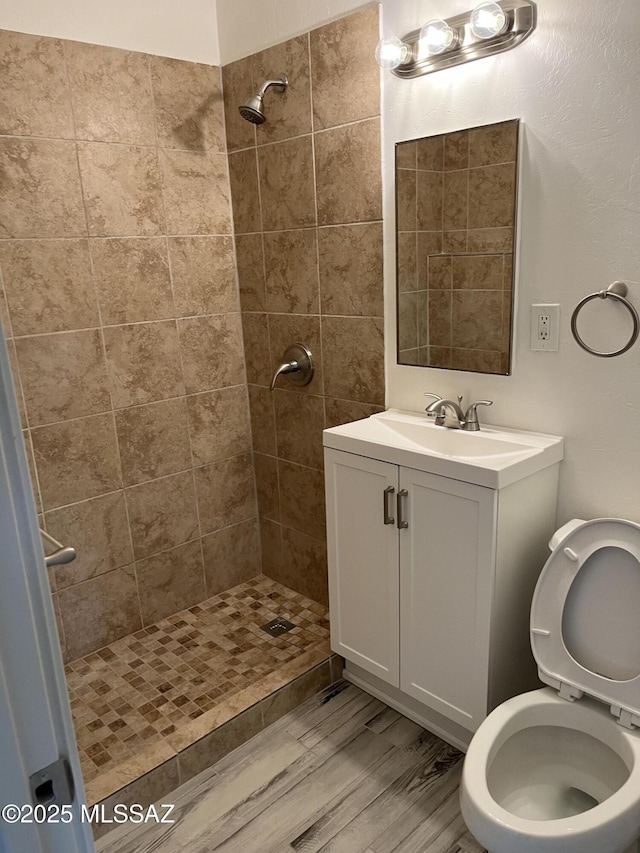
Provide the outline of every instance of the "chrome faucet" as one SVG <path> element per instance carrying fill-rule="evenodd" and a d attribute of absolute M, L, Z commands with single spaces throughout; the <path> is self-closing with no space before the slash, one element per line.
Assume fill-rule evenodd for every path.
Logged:
<path fill-rule="evenodd" d="M 484 400 L 478 401 L 470 405 L 464 414 L 461 407 L 463 397 L 458 395 L 457 402 L 445 399 L 436 394 L 427 392 L 424 396 L 436 398 L 425 409 L 428 416 L 434 418 L 436 425 L 456 429 L 462 429 L 466 431 L 480 431 L 480 426 L 477 413 L 477 406 L 491 406 L 493 401 Z"/>
<path fill-rule="evenodd" d="M 463 428 L 465 423 L 465 416 L 461 408 L 462 396 L 458 396 L 458 402 L 456 403 L 451 400 L 444 399 L 435 394 L 427 393 L 424 395 L 437 398 L 425 410 L 427 414 L 435 419 L 435 424 L 439 426 L 444 426 L 448 428 Z"/>

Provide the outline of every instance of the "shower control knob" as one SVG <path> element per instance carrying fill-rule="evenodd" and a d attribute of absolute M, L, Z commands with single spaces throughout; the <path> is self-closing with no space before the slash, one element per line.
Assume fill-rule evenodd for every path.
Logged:
<path fill-rule="evenodd" d="M 308 384 L 313 377 L 314 371 L 314 365 L 312 353 L 306 345 L 299 343 L 295 343 L 287 348 L 282 358 L 282 361 L 276 370 L 271 381 L 270 390 L 273 391 L 277 380 L 280 375 L 286 374 L 290 374 L 290 381 L 295 385 L 303 386 Z"/>

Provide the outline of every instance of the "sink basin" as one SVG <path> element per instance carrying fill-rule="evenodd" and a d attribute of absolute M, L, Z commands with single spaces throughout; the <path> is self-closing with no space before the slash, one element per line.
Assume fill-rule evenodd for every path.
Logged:
<path fill-rule="evenodd" d="M 480 459 L 521 453 L 528 448 L 509 440 L 501 439 L 491 432 L 465 432 L 461 430 L 444 429 L 428 422 L 414 423 L 410 421 L 388 417 L 379 419 L 374 429 L 380 429 L 382 434 L 388 433 L 391 440 L 398 439 L 433 454 L 462 459 Z"/>
<path fill-rule="evenodd" d="M 563 440 L 559 437 L 505 428 L 483 427 L 476 433 L 436 426 L 427 416 L 390 409 L 362 420 L 324 430 L 324 447 L 347 451 L 492 488 L 501 488 L 558 462 L 563 458 Z"/>

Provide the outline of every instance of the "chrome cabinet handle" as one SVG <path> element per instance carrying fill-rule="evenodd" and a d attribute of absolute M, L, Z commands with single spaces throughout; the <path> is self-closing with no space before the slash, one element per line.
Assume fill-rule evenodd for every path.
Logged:
<path fill-rule="evenodd" d="M 384 489 L 383 496 L 383 509 L 384 525 L 393 525 L 395 522 L 395 518 L 390 514 L 389 507 L 389 497 L 395 493 L 395 489 L 393 486 L 389 486 Z"/>
<path fill-rule="evenodd" d="M 408 497 L 408 492 L 405 488 L 398 491 L 397 498 L 397 514 L 398 518 L 397 523 L 397 527 L 400 529 L 405 529 L 409 527 L 408 521 L 402 517 L 402 499 Z"/>

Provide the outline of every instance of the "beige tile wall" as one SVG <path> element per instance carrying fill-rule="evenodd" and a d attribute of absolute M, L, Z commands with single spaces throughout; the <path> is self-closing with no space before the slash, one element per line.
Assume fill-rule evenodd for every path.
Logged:
<path fill-rule="evenodd" d="M 263 553 L 264 573 L 321 602 L 327 601 L 326 545 L 322 447 L 322 428 L 366 416 L 384 406 L 379 71 L 372 54 L 378 39 L 378 7 L 371 7 L 224 67 L 224 97 L 240 290 Z M 274 394 L 267 387 L 287 345 L 299 341 L 308 344 L 316 359 L 316 373 L 310 385 L 296 390 L 282 377 Z M 265 98 L 266 123 L 256 127 L 240 118 L 238 108 L 268 77 L 286 73 L 291 84 L 284 95 L 270 89 Z"/>
<path fill-rule="evenodd" d="M 0 312 L 9 342 L 38 507 L 47 531 L 78 549 L 78 560 L 52 573 L 54 596 L 66 658 L 73 659 L 259 573 L 260 563 L 249 410 L 234 252 L 220 69 L 132 52 L 0 31 Z M 272 169 L 281 169 L 288 156 L 273 158 Z M 272 177 L 278 217 L 278 178 Z"/>
<path fill-rule="evenodd" d="M 518 122 L 514 120 L 398 144 L 396 148 L 397 247 L 398 267 L 398 362 L 482 372 L 509 373 L 510 359 Z"/>

